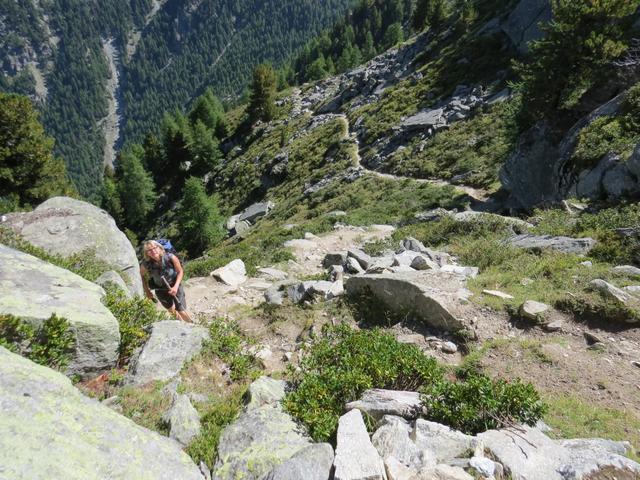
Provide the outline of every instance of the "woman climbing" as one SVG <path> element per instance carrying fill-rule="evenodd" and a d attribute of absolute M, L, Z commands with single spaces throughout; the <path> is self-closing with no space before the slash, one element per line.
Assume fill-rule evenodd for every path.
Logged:
<path fill-rule="evenodd" d="M 171 314 L 186 322 L 193 322 L 186 308 L 186 302 L 184 290 L 181 283 L 184 273 L 179 259 L 171 253 L 165 251 L 164 247 L 156 241 L 151 240 L 145 242 L 143 246 L 143 260 L 140 265 L 140 272 L 143 279 L 143 287 L 147 298 L 153 299 L 152 288 L 160 302 Z"/>

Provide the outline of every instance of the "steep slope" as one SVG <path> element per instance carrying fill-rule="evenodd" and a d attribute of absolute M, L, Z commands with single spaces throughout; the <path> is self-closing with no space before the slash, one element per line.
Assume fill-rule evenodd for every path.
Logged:
<path fill-rule="evenodd" d="M 1 2 L 0 7 L 0 88 L 29 95 L 41 105 L 45 127 L 56 140 L 56 152 L 66 160 L 70 175 L 84 196 L 98 195 L 104 165 L 113 162 L 114 152 L 126 141 L 139 141 L 147 131 L 156 129 L 164 111 L 182 108 L 207 86 L 212 85 L 217 93 L 234 97 L 240 93 L 254 65 L 263 61 L 280 62 L 321 29 L 326 27 L 350 2 L 346 0 L 333 0 L 325 2 L 225 2 L 176 0 L 160 1 L 143 0 L 88 2 L 73 0 L 57 0 L 50 2 Z"/>

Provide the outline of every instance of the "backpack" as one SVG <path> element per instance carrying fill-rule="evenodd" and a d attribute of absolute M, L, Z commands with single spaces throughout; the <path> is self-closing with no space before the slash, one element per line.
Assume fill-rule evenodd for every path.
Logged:
<path fill-rule="evenodd" d="M 163 247 L 166 253 L 170 253 L 179 258 L 177 254 L 177 252 L 171 243 L 171 241 L 167 239 L 156 239 L 158 240 L 154 240 Z"/>

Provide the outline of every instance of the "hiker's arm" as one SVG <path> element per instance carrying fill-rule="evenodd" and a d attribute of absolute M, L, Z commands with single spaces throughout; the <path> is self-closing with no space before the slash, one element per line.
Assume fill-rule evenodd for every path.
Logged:
<path fill-rule="evenodd" d="M 174 285 L 168 291 L 169 295 L 174 296 L 176 295 L 182 279 L 184 274 L 184 272 L 181 263 L 175 255 L 172 255 L 171 259 L 175 270 L 177 275 Z"/>
<path fill-rule="evenodd" d="M 140 265 L 140 274 L 142 279 L 142 283 L 145 294 L 147 298 L 152 299 L 154 298 L 152 293 L 148 286 L 147 277 L 147 272 L 146 268 L 142 265 Z"/>

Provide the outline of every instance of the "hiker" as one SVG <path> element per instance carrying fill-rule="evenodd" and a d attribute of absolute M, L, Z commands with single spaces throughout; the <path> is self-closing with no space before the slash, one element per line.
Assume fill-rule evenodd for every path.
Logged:
<path fill-rule="evenodd" d="M 176 255 L 165 251 L 164 247 L 158 242 L 151 240 L 145 242 L 143 246 L 143 260 L 140 265 L 140 272 L 143 279 L 143 288 L 148 299 L 154 299 L 151 287 L 155 291 L 155 295 L 164 307 L 173 315 L 186 322 L 193 322 L 186 308 L 186 302 L 184 290 L 181 283 L 184 273 L 180 261 Z"/>

